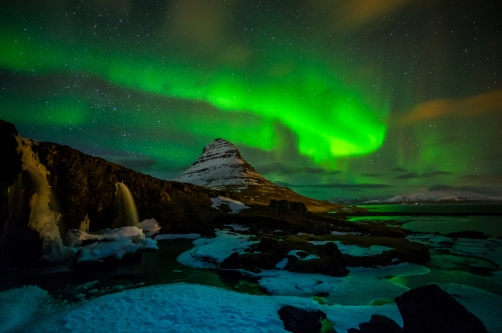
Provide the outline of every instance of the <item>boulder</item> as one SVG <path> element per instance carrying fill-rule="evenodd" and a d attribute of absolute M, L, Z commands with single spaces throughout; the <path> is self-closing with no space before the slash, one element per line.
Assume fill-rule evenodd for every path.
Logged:
<path fill-rule="evenodd" d="M 415 288 L 394 299 L 403 318 L 403 333 L 474 333 L 483 333 L 487 332 L 486 328 L 481 321 L 450 295 L 435 284 L 432 284 Z"/>
<path fill-rule="evenodd" d="M 220 263 L 219 268 L 226 269 L 235 269 L 240 268 L 240 262 L 239 264 L 240 258 L 240 256 L 238 252 L 233 252 L 230 256 L 225 259 Z"/>
<path fill-rule="evenodd" d="M 296 333 L 319 333 L 322 326 L 321 320 L 326 318 L 326 314 L 320 310 L 311 312 L 300 309 L 290 306 L 283 306 L 278 312 L 279 315 L 284 324 L 284 328 L 288 331 Z"/>
<path fill-rule="evenodd" d="M 369 322 L 359 324 L 359 329 L 352 328 L 348 330 L 348 333 L 401 333 L 402 329 L 396 322 L 389 318 L 378 314 L 373 314 Z"/>

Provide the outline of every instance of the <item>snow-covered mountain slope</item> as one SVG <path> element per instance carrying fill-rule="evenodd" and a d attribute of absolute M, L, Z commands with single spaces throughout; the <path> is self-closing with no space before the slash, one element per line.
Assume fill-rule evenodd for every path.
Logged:
<path fill-rule="evenodd" d="M 381 202 L 410 202 L 433 201 L 502 201 L 502 198 L 468 191 L 450 190 L 440 190 L 436 191 L 424 192 L 417 193 L 413 193 L 401 194 L 386 200 L 382 200 Z"/>
<path fill-rule="evenodd" d="M 223 139 L 217 139 L 204 148 L 201 156 L 184 172 L 174 179 L 176 181 L 209 187 L 214 189 L 237 188 L 246 188 L 250 185 L 255 185 L 272 187 L 276 187 L 276 185 L 267 180 L 255 171 L 253 167 L 243 159 L 237 148 L 231 143 Z"/>

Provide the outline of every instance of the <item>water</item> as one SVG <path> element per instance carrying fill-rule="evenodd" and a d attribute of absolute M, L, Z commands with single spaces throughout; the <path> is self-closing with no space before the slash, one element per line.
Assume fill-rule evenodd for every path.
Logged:
<path fill-rule="evenodd" d="M 114 203 L 115 217 L 114 221 L 113 228 L 117 228 L 127 226 L 133 226 L 138 227 L 139 219 L 136 207 L 134 201 L 133 197 L 128 188 L 124 183 L 118 182 L 116 185 L 115 199 Z"/>
<path fill-rule="evenodd" d="M 403 205 L 399 204 L 377 205 L 362 205 L 357 207 L 368 209 L 369 212 L 388 213 L 393 213 L 393 215 L 370 216 L 356 216 L 349 218 L 349 221 L 356 222 L 383 221 L 393 224 L 399 224 L 402 228 L 417 232 L 432 233 L 438 232 L 442 234 L 467 230 L 483 232 L 487 235 L 494 237 L 502 237 L 502 204 L 471 204 L 411 204 Z M 414 215 L 406 215 L 406 213 L 428 213 L 439 214 L 426 216 Z M 465 213 L 465 216 L 447 216 L 453 213 Z M 495 214 L 493 215 L 481 216 L 475 214 Z M 402 214 L 394 215 L 401 212 Z"/>

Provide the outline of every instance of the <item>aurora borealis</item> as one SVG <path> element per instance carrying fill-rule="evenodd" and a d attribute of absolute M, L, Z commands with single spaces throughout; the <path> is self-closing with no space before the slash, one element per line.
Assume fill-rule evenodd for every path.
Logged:
<path fill-rule="evenodd" d="M 454 3 L 430 0 L 278 1 L 217 1 L 207 0 L 145 1 L 108 0 L 100 1 L 59 0 L 55 1 L 22 1 L 0 6 L 0 117 L 15 124 L 22 136 L 64 144 L 160 178 L 171 179 L 184 170 L 198 157 L 203 147 L 219 136 L 233 142 L 248 161 L 267 178 L 305 195 L 325 199 L 336 197 L 373 197 L 451 187 L 502 195 L 502 128 L 501 27 L 496 13 L 501 11 L 502 5 L 496 1 Z"/>

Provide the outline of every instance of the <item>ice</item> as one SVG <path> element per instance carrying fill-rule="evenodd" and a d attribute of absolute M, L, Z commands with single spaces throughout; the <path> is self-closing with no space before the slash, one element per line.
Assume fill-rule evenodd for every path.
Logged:
<path fill-rule="evenodd" d="M 275 267 L 277 268 L 275 269 L 285 269 L 286 266 L 288 262 L 288 258 L 286 258 L 282 259 L 279 263 L 277 263 Z"/>
<path fill-rule="evenodd" d="M 126 254 L 135 252 L 139 249 L 140 245 L 132 243 L 130 239 L 115 240 L 117 241 L 94 243 L 86 246 L 79 249 L 78 256 L 78 263 L 84 262 L 99 261 L 105 259 L 105 258 L 120 259 Z"/>
<path fill-rule="evenodd" d="M 219 208 L 221 204 L 226 204 L 231 209 L 231 213 L 239 213 L 241 210 L 249 208 L 249 207 L 243 204 L 242 202 L 225 197 L 219 196 L 215 198 L 210 198 L 213 203 L 211 207 L 218 209 L 221 209 Z"/>
<path fill-rule="evenodd" d="M 298 255 L 298 252 L 304 252 L 301 250 L 291 250 L 287 255 L 293 256 L 301 260 L 308 260 L 321 258 L 319 256 L 311 254 L 308 254 L 306 257 L 302 258 Z"/>
<path fill-rule="evenodd" d="M 249 241 L 250 236 L 243 235 L 239 235 L 223 230 L 224 231 L 218 230 L 215 238 L 202 238 L 196 239 L 193 243 L 195 247 L 194 248 L 179 255 L 177 261 L 185 265 L 198 268 L 216 268 L 218 263 L 220 263 L 234 252 L 242 253 L 253 244 L 258 243 L 258 241 Z"/>
<path fill-rule="evenodd" d="M 143 230 L 143 232 L 146 237 L 150 237 L 155 234 L 159 232 L 161 228 L 156 220 L 152 218 L 153 219 L 146 219 L 140 222 L 138 226 L 138 228 Z"/>
<path fill-rule="evenodd" d="M 184 239 L 197 239 L 201 237 L 201 235 L 196 233 L 191 233 L 187 234 L 159 234 L 154 237 L 155 240 L 165 240 Z"/>
<path fill-rule="evenodd" d="M 232 228 L 235 231 L 248 231 L 249 229 L 249 228 L 242 225 L 236 224 L 226 224 L 223 226 L 228 227 Z"/>
<path fill-rule="evenodd" d="M 421 275 L 429 273 L 429 269 L 423 266 L 414 264 L 402 263 L 402 264 L 377 268 L 352 268 L 348 276 L 344 277 L 333 277 L 321 274 L 309 274 L 297 273 L 281 270 L 265 270 L 258 274 L 247 273 L 260 278 L 258 284 L 273 295 L 280 295 L 310 297 L 321 292 L 326 292 L 330 294 L 326 299 L 330 304 L 351 305 L 370 305 L 373 301 L 381 299 L 393 299 L 409 289 L 396 284 L 387 279 L 387 277 L 394 276 Z"/>
<path fill-rule="evenodd" d="M 322 307 L 321 310 L 327 314 L 327 319 L 334 323 L 335 323 L 335 328 L 337 332 L 343 333 L 347 332 L 349 328 L 359 328 L 358 324 L 365 322 L 368 322 L 373 314 L 378 314 L 386 316 L 394 320 L 398 325 L 403 326 L 403 321 L 396 304 L 387 304 L 382 306 L 347 306 L 335 305 Z"/>
<path fill-rule="evenodd" d="M 335 231 L 331 231 L 331 234 L 336 235 L 362 235 L 362 233 L 356 232 L 345 232 Z"/>
<path fill-rule="evenodd" d="M 392 250 L 392 248 L 376 245 L 372 245 L 368 248 L 362 247 L 355 245 L 346 245 L 339 241 L 309 241 L 314 245 L 324 245 L 327 243 L 332 242 L 336 244 L 341 253 L 354 256 L 368 256 L 377 255 L 382 253 L 386 251 Z"/>
<path fill-rule="evenodd" d="M 502 297 L 479 289 L 468 286 L 456 284 L 444 284 L 439 286 L 449 294 L 456 295 L 455 299 L 464 306 L 469 311 L 481 320 L 490 333 L 502 332 L 502 322 L 500 319 L 500 312 L 502 308 Z"/>
<path fill-rule="evenodd" d="M 136 227 L 131 226 L 114 229 L 105 229 L 93 234 L 81 230 L 73 229 L 68 231 L 68 247 L 78 249 L 78 262 L 100 261 L 106 258 L 121 259 L 125 254 L 134 253 L 139 249 L 158 249 L 156 241 L 150 238 L 146 238 L 142 230 Z M 96 242 L 83 247 L 81 245 L 84 240 L 96 240 Z"/>

